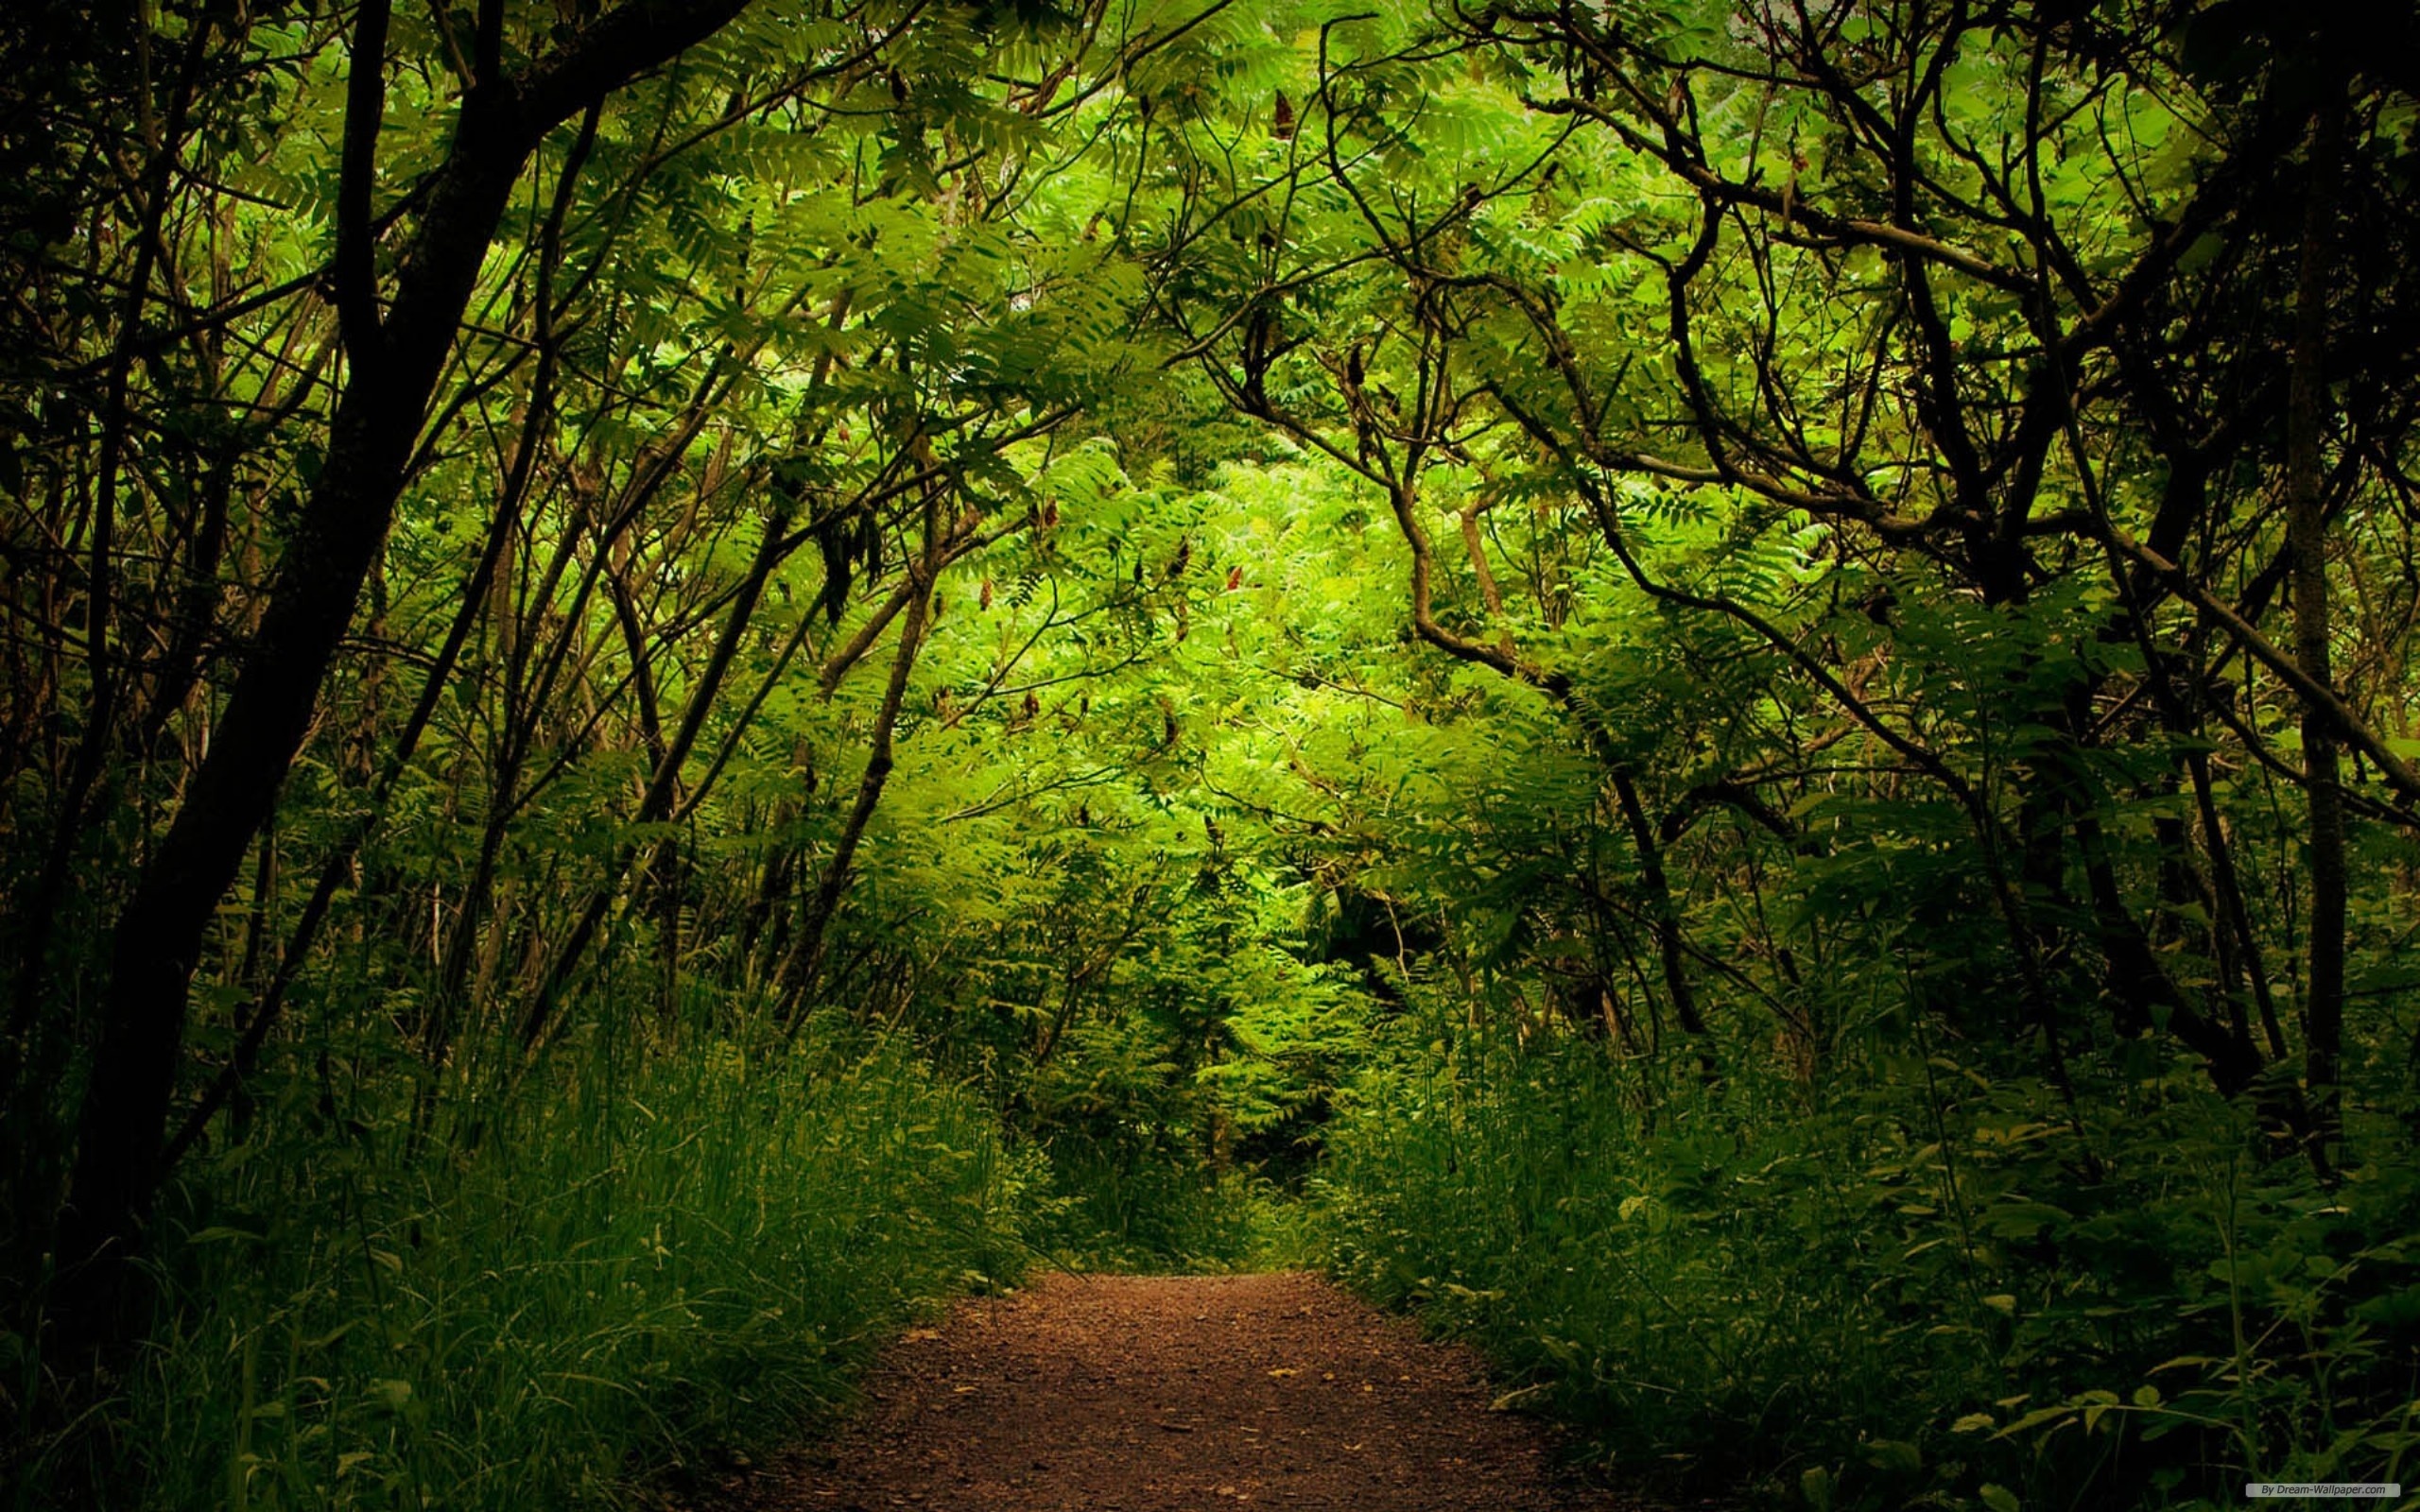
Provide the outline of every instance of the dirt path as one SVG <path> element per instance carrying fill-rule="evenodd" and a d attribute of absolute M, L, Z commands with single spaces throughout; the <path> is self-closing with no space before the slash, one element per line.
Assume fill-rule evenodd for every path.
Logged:
<path fill-rule="evenodd" d="M 1489 1394 L 1470 1355 L 1421 1341 L 1408 1324 L 1380 1315 L 1308 1274 L 1223 1277 L 1050 1277 L 1010 1297 L 962 1302 L 940 1328 L 911 1331 L 869 1378 L 867 1409 L 832 1441 L 758 1473 L 738 1492 L 747 1512 L 884 1512 L 899 1506 L 989 1512 L 1210 1512 L 1245 1503 L 1319 1512 L 1606 1512 L 1628 1505 L 1557 1476 L 1546 1430 L 1532 1419 L 1488 1411 Z"/>

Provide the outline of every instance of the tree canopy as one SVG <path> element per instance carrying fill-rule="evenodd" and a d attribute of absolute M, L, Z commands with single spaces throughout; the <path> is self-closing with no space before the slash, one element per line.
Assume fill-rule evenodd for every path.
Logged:
<path fill-rule="evenodd" d="M 697 1241 L 695 1271 L 638 1288 L 583 1423 L 687 1392 L 697 1420 L 627 1432 L 747 1436 L 823 1383 L 758 1385 L 767 1351 L 820 1349 L 902 1297 L 1005 1280 L 1034 1247 L 1114 1263 L 1241 1254 L 1249 1221 L 1279 1224 L 1363 1289 L 1478 1338 L 1617 1463 L 1808 1506 L 2227 1505 L 2243 1479 L 2391 1478 L 2411 1460 L 2420 1329 L 2420 980 L 2411 971 L 2420 712 L 2420 23 L 2272 0 L 172 0 L 96 11 L 39 0 L 0 16 L 0 755 L 7 1400 L 28 1497 L 399 1504 L 471 1464 L 582 1463 L 588 1496 L 623 1496 L 640 1438 L 479 1438 L 563 1433 L 547 1388 L 476 1406 L 469 1350 L 534 1358 L 605 1334 L 594 1284 L 531 1280 L 567 1238 L 624 1269 Z M 189 1473 L 141 1425 L 240 1366 L 241 1444 Z M 691 1306 L 748 1267 L 790 1298 L 791 1323 Z M 493 1468 L 478 1498 L 572 1494 Z"/>

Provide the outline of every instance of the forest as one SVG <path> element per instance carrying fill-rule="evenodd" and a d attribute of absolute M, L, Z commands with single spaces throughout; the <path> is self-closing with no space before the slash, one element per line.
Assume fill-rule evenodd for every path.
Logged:
<path fill-rule="evenodd" d="M 1009 1293 L 1041 1273 L 1314 1271 L 1488 1360 L 1501 1406 L 1560 1423 L 1573 1457 L 1651 1503 L 1849 1512 L 2236 1507 L 2246 1481 L 2420 1481 L 2420 17 L 2287 0 L 14 0 L 0 15 L 0 1469 L 10 1509 L 688 1507 L 706 1471 L 823 1431 L 877 1345 L 953 1296 Z"/>

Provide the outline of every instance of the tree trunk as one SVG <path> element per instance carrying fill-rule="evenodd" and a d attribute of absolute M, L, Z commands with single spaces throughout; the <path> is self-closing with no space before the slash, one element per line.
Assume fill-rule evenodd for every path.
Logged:
<path fill-rule="evenodd" d="M 1665 983 L 1678 1021 L 1692 1039 L 1703 1077 L 1710 1083 L 1719 1076 L 1719 1066 L 1686 971 L 1685 953 L 1677 908 L 1672 898 L 1659 846 L 1630 774 L 1617 766 L 1611 775 L 1618 804 L 1633 835 L 1651 904 Z"/>
<path fill-rule="evenodd" d="M 729 608 L 716 645 L 695 679 L 680 727 L 656 758 L 632 820 L 639 825 L 660 824 L 672 817 L 679 779 L 738 649 L 764 589 L 786 554 L 786 541 L 789 517 L 786 507 L 778 507 L 766 522 L 759 548 Z M 550 1022 L 562 990 L 603 923 L 619 885 L 636 856 L 638 847 L 627 844 L 614 854 L 565 942 L 547 971 L 521 1023 L 524 1045 L 534 1046 Z M 669 840 L 648 847 L 651 857 L 662 858 Z"/>
<path fill-rule="evenodd" d="M 855 856 L 894 765 L 894 736 L 907 688 L 923 642 L 934 581 L 946 557 L 936 498 L 925 502 L 922 552 L 910 568 L 900 639 L 874 727 L 872 748 L 850 812 L 776 980 L 777 992 L 789 1001 L 786 1016 L 792 1029 L 802 1020 L 823 963 L 828 931 L 851 876 Z"/>
<path fill-rule="evenodd" d="M 2330 613 L 2326 572 L 2322 466 L 2328 250 L 2335 212 L 2333 198 L 2342 130 L 2341 105 L 2328 105 L 2315 117 L 2306 175 L 2306 200 L 2290 357 L 2287 465 L 2288 548 L 2293 564 L 2292 599 L 2296 663 L 2314 685 L 2330 688 Z M 2338 728 L 2328 710 L 2307 703 L 2301 726 L 2308 780 L 2311 898 L 2303 1018 L 2313 1136 L 2323 1156 L 2335 1132 L 2343 1001 L 2346 894 L 2344 819 L 2339 771 Z"/>
<path fill-rule="evenodd" d="M 389 526 L 410 458 L 493 235 L 526 161 L 550 127 L 629 77 L 710 34 L 744 8 L 745 0 L 689 6 L 674 0 L 631 0 L 575 35 L 523 85 L 497 73 L 485 76 L 461 100 L 454 142 L 397 275 L 389 313 L 349 356 L 353 369 L 333 419 L 323 465 L 273 579 L 267 607 L 205 757 L 166 832 L 143 868 L 112 936 L 111 968 L 79 1119 L 79 1143 L 55 1249 L 61 1278 L 55 1300 L 62 1364 L 112 1338 L 123 1323 L 125 1261 L 160 1179 L 159 1155 L 185 1032 L 190 984 L 215 911 L 271 807 L 308 727 L 320 687 Z M 347 131 L 376 131 L 378 122 L 352 120 Z M 383 57 L 367 57 L 355 66 L 383 67 Z"/>

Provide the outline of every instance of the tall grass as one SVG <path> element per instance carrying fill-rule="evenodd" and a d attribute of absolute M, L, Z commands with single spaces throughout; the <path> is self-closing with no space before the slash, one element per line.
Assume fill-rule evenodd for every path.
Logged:
<path fill-rule="evenodd" d="M 2381 1123 L 2352 1141 L 2376 1155 L 2329 1191 L 2186 1068 L 2141 1067 L 2088 1084 L 2080 1131 L 2040 1084 L 1942 1054 L 1840 1068 L 1825 1087 L 1742 1077 L 1720 1091 L 1668 1086 L 1653 1100 L 1596 1043 L 1443 1032 L 1417 1035 L 1353 1089 L 1321 1186 L 1334 1268 L 1363 1293 L 1487 1349 L 1521 1400 L 1571 1419 L 1601 1458 L 1648 1482 L 1752 1494 L 1772 1505 L 1831 1508 L 2232 1507 L 2243 1480 L 2406 1480 L 2420 1458 L 2420 1186 L 2402 1132 Z"/>
<path fill-rule="evenodd" d="M 164 1222 L 156 1270 L 161 1319 L 112 1392 L 43 1448 L 16 1490 L 19 1508 L 72 1490 L 113 1508 L 518 1509 L 629 1505 L 720 1453 L 789 1434 L 844 1396 L 849 1370 L 879 1335 L 925 1300 L 995 1279 L 1017 1264 L 1020 1211 L 1033 1171 L 1006 1158 L 980 1100 L 937 1083 L 916 1059 L 889 1042 L 750 1055 L 726 1042 L 622 1059 L 596 1042 L 565 1046 L 485 1121 L 413 1130 L 414 1086 L 395 1074 L 312 1096 L 315 1139 L 233 1143 L 206 1163 Z"/>
<path fill-rule="evenodd" d="M 1060 1264 L 1088 1271 L 1137 1274 L 1229 1273 L 1304 1268 L 1315 1263 L 1321 1248 L 1315 1220 L 1298 1196 L 1249 1167 L 1208 1170 L 1195 1151 L 1111 1144 L 1079 1136 L 1061 1136 L 1048 1143 L 1050 1196 L 1038 1203 L 1033 1243 Z"/>
<path fill-rule="evenodd" d="M 1242 1175 L 1213 1176 L 1198 1149 L 1142 1140 L 1110 1141 L 1062 1130 L 1047 1141 L 1050 1194 L 1036 1226 L 1036 1243 L 1063 1265 L 1116 1274 L 1247 1269 L 1253 1247 L 1254 1207 L 1251 1181 Z"/>

